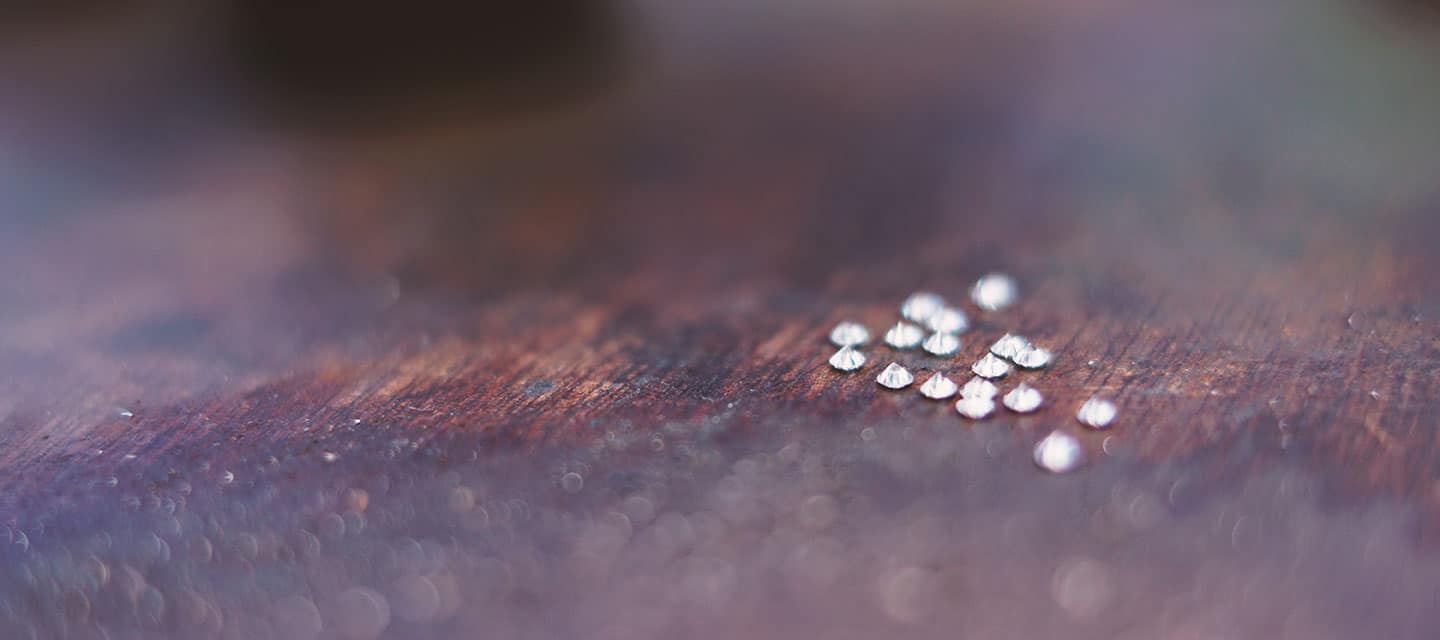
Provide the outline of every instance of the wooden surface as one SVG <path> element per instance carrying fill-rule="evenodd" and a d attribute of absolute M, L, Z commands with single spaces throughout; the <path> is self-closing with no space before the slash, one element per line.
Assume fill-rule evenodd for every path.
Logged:
<path fill-rule="evenodd" d="M 0 112 L 0 513 L 8 572 L 0 591 L 5 628 L 45 637 L 263 637 L 375 637 L 381 628 L 352 628 L 354 584 L 385 594 L 393 615 L 384 637 L 462 637 L 477 625 L 522 636 L 871 637 L 875 634 L 1132 637 L 1354 637 L 1330 616 L 1361 615 L 1393 637 L 1420 637 L 1434 618 L 1440 458 L 1440 124 L 1433 31 L 1369 6 L 1288 3 L 1200 8 L 1106 1 L 1080 10 L 1036 1 L 950 10 L 907 1 L 893 6 L 622 4 L 592 56 L 615 68 L 573 64 L 544 82 L 586 86 L 490 110 L 486 84 L 348 117 L 342 107 L 284 93 L 186 35 L 121 48 L 134 55 L 67 67 Z M 959 300 L 976 276 L 997 269 L 1020 279 L 1022 302 L 1005 312 L 979 313 L 955 359 L 869 348 L 866 369 L 850 376 L 826 368 L 828 328 L 848 317 L 881 331 L 907 293 L 927 288 Z M 959 373 L 1004 331 L 1021 332 L 1058 354 L 1049 369 L 1015 376 L 1044 390 L 1045 410 L 973 424 L 913 393 L 886 393 L 872 381 L 886 362 Z M 663 561 L 637 551 L 599 569 L 560 562 L 598 523 L 638 495 L 678 514 L 720 513 L 722 543 Z M 764 573 L 768 552 L 801 538 L 848 559 L 823 586 Z M 378 569 L 417 540 L 504 567 L 510 590 L 496 591 L 480 569 Z M 1029 466 L 1028 445 L 1055 428 L 1080 436 L 1091 461 L 1076 477 L 1048 478 Z M 536 513 L 502 545 L 469 528 L 457 487 L 473 487 L 491 519 L 517 499 Z M 302 588 L 282 577 L 334 514 L 370 514 L 365 535 L 319 543 Z M 1107 432 L 1082 431 L 1070 416 L 1094 392 L 1116 398 L 1121 416 Z M 66 588 L 64 564 L 93 552 L 111 582 Z M 632 510 L 625 516 L 632 547 L 653 550 L 668 533 Z M 637 614 L 656 588 L 699 595 L 664 613 Z M 417 579 L 460 607 L 414 605 Z M 291 595 L 317 606 L 323 629 L 309 629 Z M 43 75 L 18 62 L 0 70 L 19 85 Z M 217 560 L 196 562 L 190 516 Z M 765 602 L 777 583 L 814 595 Z M 144 559 L 149 539 L 168 541 L 166 560 Z M 122 568 L 146 578 L 113 597 Z M 43 44 L 29 44 L 32 60 L 61 60 Z M 766 506 L 731 514 L 733 494 Z M 156 528 L 156 509 L 177 518 L 171 534 Z M 111 531 L 115 541 L 91 551 L 94 531 Z M 1129 526 L 1102 524 L 1120 504 Z"/>

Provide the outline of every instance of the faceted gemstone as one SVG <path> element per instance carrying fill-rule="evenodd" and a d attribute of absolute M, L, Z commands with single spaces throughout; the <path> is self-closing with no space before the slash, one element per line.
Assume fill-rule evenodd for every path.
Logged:
<path fill-rule="evenodd" d="M 1018 286 L 1014 278 L 1002 273 L 992 273 L 982 276 L 972 287 L 970 293 L 972 301 L 982 309 L 993 311 L 1003 309 L 1014 303 L 1018 297 Z"/>
<path fill-rule="evenodd" d="M 891 389 L 901 389 L 911 384 L 914 379 L 912 374 L 898 363 L 892 363 L 878 375 L 876 379 L 877 383 L 884 387 Z"/>
<path fill-rule="evenodd" d="M 944 307 L 944 299 L 937 294 L 926 292 L 917 292 L 912 294 L 902 303 L 901 310 L 902 317 L 918 323 L 924 323 Z"/>
<path fill-rule="evenodd" d="M 984 378 L 977 376 L 968 381 L 960 390 L 960 394 L 964 397 L 979 397 L 989 399 L 993 399 L 999 392 L 998 388 L 995 384 Z"/>
<path fill-rule="evenodd" d="M 1051 354 L 1048 350 L 1032 345 L 1022 349 L 1011 359 L 1015 364 L 1023 368 L 1030 369 L 1036 369 L 1045 367 L 1051 361 Z"/>
<path fill-rule="evenodd" d="M 1011 364 L 988 352 L 983 358 L 978 361 L 972 366 L 972 370 L 975 374 L 984 378 L 996 379 L 1004 376 L 1010 372 L 1011 368 Z"/>
<path fill-rule="evenodd" d="M 957 334 L 965 332 L 969 327 L 968 317 L 962 309 L 946 307 L 934 313 L 926 322 L 929 329 L 934 332 Z"/>
<path fill-rule="evenodd" d="M 937 356 L 947 356 L 952 355 L 958 351 L 961 345 L 960 339 L 954 335 L 949 333 L 934 333 L 923 342 L 923 348 L 927 353 Z"/>
<path fill-rule="evenodd" d="M 919 326 L 899 321 L 895 326 L 887 331 L 884 337 L 885 344 L 897 349 L 910 349 L 919 346 L 923 341 L 925 337 L 924 331 Z"/>
<path fill-rule="evenodd" d="M 865 345 L 870 339 L 870 333 L 864 325 L 851 321 L 843 321 L 836 325 L 829 334 L 830 341 L 836 346 L 840 347 Z"/>
<path fill-rule="evenodd" d="M 1094 429 L 1103 429 L 1108 427 L 1117 415 L 1117 408 L 1113 402 L 1099 397 L 1091 397 L 1081 406 L 1076 415 L 1077 419 L 1083 424 Z"/>
<path fill-rule="evenodd" d="M 922 385 L 919 390 L 922 395 L 930 399 L 939 400 L 945 399 L 955 395 L 958 389 L 957 384 L 941 373 L 937 371 Z"/>
<path fill-rule="evenodd" d="M 974 420 L 979 420 L 987 417 L 992 414 L 995 408 L 995 404 L 993 399 L 979 396 L 971 396 L 967 397 L 963 397 L 956 402 L 955 407 L 958 413 L 964 417 Z"/>
<path fill-rule="evenodd" d="M 850 372 L 860 369 L 864 364 L 866 360 L 865 356 L 853 347 L 849 346 L 844 346 L 829 359 L 830 366 L 839 371 Z"/>
<path fill-rule="evenodd" d="M 1058 431 L 1054 431 L 1041 440 L 1035 447 L 1033 456 L 1035 464 L 1048 472 L 1058 474 L 1069 472 L 1079 467 L 1084 461 L 1084 453 L 1079 442 L 1072 436 Z"/>
<path fill-rule="evenodd" d="M 1043 402 L 1043 396 L 1038 390 L 1023 382 L 1003 397 L 1003 404 L 1012 411 L 1019 413 L 1029 413 L 1039 409 Z"/>
<path fill-rule="evenodd" d="M 1028 340 L 1022 336 L 1007 333 L 989 347 L 990 352 L 1001 358 L 1009 359 L 1013 359 L 1023 350 L 1031 346 Z"/>

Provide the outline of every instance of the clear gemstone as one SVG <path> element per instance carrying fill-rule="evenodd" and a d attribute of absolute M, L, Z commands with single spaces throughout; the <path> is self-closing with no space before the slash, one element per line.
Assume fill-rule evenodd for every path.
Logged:
<path fill-rule="evenodd" d="M 982 276 L 972 287 L 970 293 L 972 301 L 982 309 L 993 311 L 1003 309 L 1014 303 L 1018 296 L 1018 285 L 1013 277 L 1001 273 L 992 273 Z"/>
<path fill-rule="evenodd" d="M 937 356 L 947 356 L 952 355 L 960 349 L 961 343 L 960 339 L 953 334 L 945 333 L 934 333 L 923 342 L 923 348 L 927 353 Z"/>
<path fill-rule="evenodd" d="M 1042 368 L 1048 365 L 1052 357 L 1049 351 L 1040 347 L 1031 345 L 1020 350 L 1012 359 L 1015 364 L 1023 368 L 1030 369 L 1035 369 Z"/>
<path fill-rule="evenodd" d="M 944 307 L 944 299 L 937 294 L 926 292 L 917 292 L 912 294 L 901 304 L 901 316 L 915 322 L 924 323 Z"/>
<path fill-rule="evenodd" d="M 962 398 L 956 402 L 955 407 L 958 413 L 967 418 L 974 420 L 984 419 L 993 413 L 995 406 L 993 399 L 979 396 L 962 397 Z"/>
<path fill-rule="evenodd" d="M 1039 409 L 1043 402 L 1043 396 L 1038 390 L 1023 382 L 1003 397 L 1003 404 L 1012 411 L 1019 413 L 1029 413 Z"/>
<path fill-rule="evenodd" d="M 928 398 L 936 400 L 940 400 L 948 398 L 956 394 L 958 388 L 957 384 L 941 373 L 936 372 L 921 386 L 919 390 L 922 395 Z"/>
<path fill-rule="evenodd" d="M 978 397 L 992 399 L 998 394 L 999 390 L 995 384 L 984 378 L 977 376 L 968 381 L 960 390 L 960 394 L 964 397 Z"/>
<path fill-rule="evenodd" d="M 887 345 L 897 349 L 910 349 L 919 346 L 923 341 L 925 337 L 924 331 L 918 326 L 904 322 L 900 322 L 886 332 L 884 340 Z"/>
<path fill-rule="evenodd" d="M 829 334 L 830 341 L 836 346 L 840 347 L 865 345 L 870 339 L 870 333 L 864 325 L 851 321 L 843 321 L 836 325 Z"/>
<path fill-rule="evenodd" d="M 1007 333 L 990 346 L 990 352 L 1001 358 L 1009 359 L 1013 359 L 1023 350 L 1031 346 L 1029 341 L 1022 336 Z"/>
<path fill-rule="evenodd" d="M 988 353 L 972 366 L 972 370 L 975 374 L 984 378 L 996 379 L 1004 376 L 1009 373 L 1011 369 L 1011 365 L 1007 362 L 991 353 Z"/>
<path fill-rule="evenodd" d="M 1079 442 L 1074 437 L 1056 430 L 1045 437 L 1035 447 L 1033 456 L 1036 465 L 1049 472 L 1058 474 L 1069 472 L 1079 467 L 1084 461 L 1084 453 Z"/>
<path fill-rule="evenodd" d="M 860 369 L 864 364 L 866 360 L 865 356 L 861 352 L 850 346 L 844 346 L 829 359 L 829 364 L 835 369 L 840 371 L 849 372 Z"/>
<path fill-rule="evenodd" d="M 901 389 L 911 384 L 914 379 L 913 375 L 903 367 L 897 363 L 892 363 L 878 375 L 876 379 L 877 383 L 889 389 Z"/>
<path fill-rule="evenodd" d="M 1099 397 L 1091 397 L 1081 406 L 1076 415 L 1077 419 L 1083 424 L 1094 429 L 1103 429 L 1108 427 L 1117 415 L 1117 408 L 1113 402 Z"/>
<path fill-rule="evenodd" d="M 925 322 L 931 331 L 955 334 L 964 333 L 969 327 L 968 317 L 962 309 L 946 307 L 936 312 Z"/>

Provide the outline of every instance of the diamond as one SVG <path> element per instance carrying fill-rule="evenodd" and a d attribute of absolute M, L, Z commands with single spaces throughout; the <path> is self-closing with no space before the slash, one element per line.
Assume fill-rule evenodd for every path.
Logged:
<path fill-rule="evenodd" d="M 1093 429 L 1103 429 L 1108 427 L 1117 415 L 1117 408 L 1113 402 L 1099 397 L 1091 397 L 1081 406 L 1076 415 L 1077 419 L 1083 424 Z"/>
<path fill-rule="evenodd" d="M 973 420 L 978 420 L 983 419 L 991 415 L 996 407 L 993 399 L 977 396 L 970 396 L 968 397 L 963 397 L 955 403 L 955 407 L 958 413 L 964 417 Z"/>
<path fill-rule="evenodd" d="M 990 352 L 1002 358 L 1009 359 L 1015 358 L 1022 350 L 1031 346 L 1029 341 L 1022 336 L 1007 333 L 990 346 Z"/>
<path fill-rule="evenodd" d="M 942 400 L 951 397 L 957 392 L 958 385 L 940 372 L 936 372 L 921 386 L 919 390 L 921 394 L 927 398 L 935 400 Z"/>
<path fill-rule="evenodd" d="M 911 384 L 914 379 L 913 375 L 903 367 L 897 363 L 892 363 L 878 375 L 876 379 L 877 383 L 887 388 L 897 390 L 905 387 Z"/>
<path fill-rule="evenodd" d="M 885 344 L 897 349 L 910 349 L 919 346 L 925 338 L 924 331 L 918 326 L 899 321 L 895 326 L 887 331 L 884 337 Z"/>
<path fill-rule="evenodd" d="M 1084 453 L 1079 442 L 1072 436 L 1055 430 L 1035 445 L 1033 456 L 1035 464 L 1048 472 L 1058 474 L 1069 472 L 1079 467 L 1084 461 Z"/>
<path fill-rule="evenodd" d="M 961 343 L 960 339 L 953 334 L 945 333 L 934 333 L 923 342 L 923 348 L 927 353 L 937 356 L 947 356 L 952 355 L 960 349 Z"/>
<path fill-rule="evenodd" d="M 984 378 L 996 379 L 1004 376 L 1009 373 L 1011 369 L 1011 365 L 1007 362 L 997 357 L 993 354 L 987 353 L 983 358 L 978 361 L 972 366 L 972 370 L 975 374 Z"/>
<path fill-rule="evenodd" d="M 1029 413 L 1039 409 L 1043 402 L 1043 396 L 1038 390 L 1023 382 L 1003 397 L 1003 404 L 1012 411 L 1019 413 Z"/>
<path fill-rule="evenodd" d="M 1003 309 L 1014 303 L 1018 296 L 1018 285 L 1013 277 L 1000 273 L 991 273 L 983 276 L 973 285 L 970 291 L 970 295 L 973 302 L 982 309 L 992 311 Z"/>
<path fill-rule="evenodd" d="M 851 321 L 843 321 L 836 325 L 829 334 L 829 340 L 836 346 L 840 347 L 865 345 L 870 339 L 870 332 L 864 325 Z"/>
<path fill-rule="evenodd" d="M 829 359 L 830 366 L 839 371 L 850 372 L 860 369 L 864 364 L 866 360 L 865 356 L 861 352 L 850 346 L 844 346 Z"/>
<path fill-rule="evenodd" d="M 995 384 L 984 378 L 977 376 L 968 381 L 960 390 L 961 397 L 977 397 L 989 399 L 993 399 L 999 392 L 998 388 Z"/>
<path fill-rule="evenodd" d="M 965 332 L 969 327 L 968 317 L 962 309 L 946 307 L 936 312 L 927 319 L 926 323 L 930 330 L 935 332 L 957 334 Z"/>
<path fill-rule="evenodd" d="M 1048 365 L 1052 357 L 1049 351 L 1040 347 L 1029 345 L 1021 350 L 1011 359 L 1015 364 L 1026 369 L 1037 369 L 1042 368 Z"/>
<path fill-rule="evenodd" d="M 937 294 L 926 292 L 918 292 L 911 294 L 901 305 L 901 316 L 915 322 L 923 323 L 927 321 L 944 307 L 944 299 Z"/>

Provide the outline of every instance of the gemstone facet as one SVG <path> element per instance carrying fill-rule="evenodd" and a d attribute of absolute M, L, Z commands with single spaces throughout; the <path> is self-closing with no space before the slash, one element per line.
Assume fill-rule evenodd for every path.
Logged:
<path fill-rule="evenodd" d="M 984 378 L 994 379 L 1003 377 L 1009 373 L 1011 369 L 1010 364 L 991 353 L 988 353 L 972 366 L 972 370 L 975 374 Z"/>
<path fill-rule="evenodd" d="M 1023 382 L 1005 395 L 1002 400 L 1004 405 L 1012 411 L 1019 413 L 1029 413 L 1039 409 L 1043 402 L 1043 395 L 1036 389 Z"/>
<path fill-rule="evenodd" d="M 919 326 L 899 321 L 895 326 L 889 329 L 884 336 L 885 343 L 894 349 L 911 349 L 920 345 L 925 337 L 924 332 Z"/>
<path fill-rule="evenodd" d="M 962 309 L 947 307 L 933 313 L 925 323 L 932 332 L 957 334 L 965 332 L 969 327 L 968 317 Z"/>
<path fill-rule="evenodd" d="M 989 399 L 993 399 L 999 392 L 998 388 L 995 384 L 984 378 L 977 376 L 968 381 L 960 390 L 961 397 L 977 397 Z"/>
<path fill-rule="evenodd" d="M 1008 275 L 1000 273 L 990 273 L 981 277 L 971 288 L 970 295 L 973 302 L 982 309 L 992 311 L 1003 309 L 1013 304 L 1018 297 L 1018 286 L 1014 278 Z"/>
<path fill-rule="evenodd" d="M 1031 346 L 1028 340 L 1022 336 L 1007 333 L 990 346 L 990 352 L 1001 358 L 1009 359 L 1013 359 L 1023 350 Z"/>
<path fill-rule="evenodd" d="M 1020 350 L 1011 360 L 1017 365 L 1026 369 L 1035 369 L 1042 368 L 1048 365 L 1052 357 L 1050 352 L 1043 348 L 1032 345 L 1030 345 Z"/>
<path fill-rule="evenodd" d="M 836 347 L 859 346 L 866 344 L 870 339 L 870 332 L 864 325 L 851 321 L 842 321 L 833 328 L 829 335 L 829 339 Z"/>
<path fill-rule="evenodd" d="M 837 370 L 845 372 L 851 372 L 859 369 L 864 365 L 866 358 L 862 353 L 851 346 L 844 346 L 835 353 L 829 360 L 830 366 Z"/>
<path fill-rule="evenodd" d="M 907 297 L 901 306 L 901 316 L 914 322 L 924 323 L 944 307 L 944 299 L 937 294 L 926 292 L 916 292 Z"/>
<path fill-rule="evenodd" d="M 995 403 L 993 399 L 979 396 L 971 396 L 967 397 L 963 397 L 955 403 L 955 407 L 958 413 L 962 416 L 972 420 L 978 420 L 983 419 L 991 415 L 995 408 Z"/>
<path fill-rule="evenodd" d="M 892 363 L 878 375 L 876 379 L 877 383 L 886 388 L 898 390 L 910 385 L 914 379 L 913 375 L 903 367 L 897 363 Z"/>
<path fill-rule="evenodd" d="M 1055 474 L 1067 473 L 1079 467 L 1084 461 L 1084 453 L 1079 442 L 1074 437 L 1055 430 L 1035 445 L 1033 456 L 1035 464 L 1042 469 Z"/>
<path fill-rule="evenodd" d="M 957 384 L 941 373 L 936 371 L 919 389 L 921 394 L 927 398 L 935 400 L 942 400 L 951 397 L 957 392 L 958 388 Z"/>
<path fill-rule="evenodd" d="M 1081 406 L 1076 415 L 1077 419 L 1083 424 L 1094 429 L 1105 429 L 1112 423 L 1118 412 L 1114 402 L 1098 397 L 1091 397 Z"/>
<path fill-rule="evenodd" d="M 960 339 L 954 335 L 949 333 L 935 333 L 924 340 L 922 347 L 927 353 L 937 356 L 947 356 L 952 355 L 960 349 L 961 343 Z"/>

